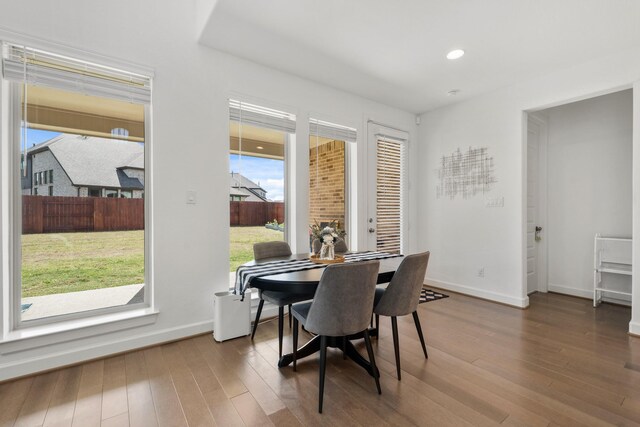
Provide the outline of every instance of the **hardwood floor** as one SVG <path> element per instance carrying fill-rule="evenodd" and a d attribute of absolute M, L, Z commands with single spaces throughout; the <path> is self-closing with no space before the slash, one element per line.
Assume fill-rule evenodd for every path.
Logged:
<path fill-rule="evenodd" d="M 374 380 L 337 350 L 329 350 L 323 414 L 317 414 L 318 357 L 299 361 L 296 374 L 290 367 L 277 369 L 277 321 L 269 321 L 259 326 L 254 343 L 246 337 L 219 344 L 209 334 L 6 383 L 0 385 L 0 426 L 96 426 L 321 425 L 421 425 L 452 426 L 529 425 L 640 425 L 640 339 L 626 335 L 631 310 L 606 304 L 594 310 L 589 301 L 553 294 L 533 294 L 529 310 L 520 310 L 452 293 L 450 298 L 420 305 L 419 310 L 430 357 L 425 361 L 411 316 L 399 319 L 402 381 L 396 381 L 390 319 L 382 318 L 381 336 L 374 348 L 381 375 L 382 395 L 377 395 Z M 285 349 L 291 348 L 290 336 L 285 337 Z M 302 331 L 299 338 L 303 343 L 309 336 Z M 365 354 L 362 342 L 358 349 Z"/>

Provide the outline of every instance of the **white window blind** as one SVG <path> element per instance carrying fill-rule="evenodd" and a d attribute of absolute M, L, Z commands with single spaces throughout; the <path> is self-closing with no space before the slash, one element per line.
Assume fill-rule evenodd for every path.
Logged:
<path fill-rule="evenodd" d="M 377 140 L 377 188 L 376 192 L 377 198 L 376 208 L 377 226 L 377 250 L 394 253 L 400 253 L 402 248 L 403 212 L 404 167 L 405 141 L 391 139 L 378 135 Z"/>
<path fill-rule="evenodd" d="M 13 45 L 4 43 L 3 47 L 2 64 L 2 76 L 8 80 L 22 82 L 36 86 L 45 86 L 93 96 L 105 97 L 138 104 L 149 104 L 151 100 L 151 78 L 94 64 L 50 53 L 27 47 Z"/>
<path fill-rule="evenodd" d="M 296 115 L 285 112 L 255 105 L 231 99 L 229 100 L 230 114 L 230 120 L 258 127 L 271 129 L 291 133 L 295 133 L 296 129 Z"/>
<path fill-rule="evenodd" d="M 340 125 L 311 118 L 310 121 L 310 135 L 323 137 L 336 140 L 351 142 L 355 142 L 357 137 L 357 133 L 356 129 Z"/>

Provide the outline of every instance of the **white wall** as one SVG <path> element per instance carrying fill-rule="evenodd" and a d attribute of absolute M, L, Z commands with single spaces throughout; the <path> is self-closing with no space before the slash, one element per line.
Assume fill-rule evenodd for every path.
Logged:
<path fill-rule="evenodd" d="M 425 113 L 419 128 L 420 149 L 419 154 L 420 169 L 418 179 L 420 186 L 418 209 L 420 216 L 418 239 L 421 248 L 433 251 L 426 278 L 444 287 L 522 307 L 527 307 L 525 258 L 525 208 L 526 182 L 523 178 L 526 164 L 524 145 L 525 126 L 524 111 L 545 108 L 627 88 L 640 79 L 640 50 L 636 49 L 574 66 L 494 91 L 458 104 Z M 487 146 L 495 159 L 498 184 L 487 196 L 504 198 L 504 208 L 486 208 L 481 197 L 464 200 L 437 199 L 435 191 L 437 180 L 436 171 L 440 157 L 459 147 L 471 146 Z M 640 334 L 640 278 L 634 275 L 634 305 L 631 329 Z M 634 197 L 639 198 L 640 174 L 634 173 Z M 485 278 L 477 277 L 477 268 L 485 265 Z M 640 264 L 640 250 L 634 252 L 635 265 Z M 640 238 L 640 230 L 636 227 L 634 232 L 636 243 Z M 634 135 L 634 146 L 640 147 L 637 131 Z M 640 169 L 640 157 L 635 164 Z"/>
<path fill-rule="evenodd" d="M 549 109 L 543 111 L 547 119 L 548 145 L 548 191 L 547 228 L 544 234 L 548 247 L 548 272 L 549 290 L 590 298 L 593 294 L 593 241 L 595 232 L 605 236 L 632 237 L 632 90 L 627 90 Z M 603 278 L 611 288 L 630 289 L 630 277 L 605 274 Z"/>
<path fill-rule="evenodd" d="M 212 330 L 212 293 L 228 287 L 228 187 L 211 188 L 210 182 L 228 182 L 228 98 L 232 94 L 269 106 L 295 112 L 300 118 L 297 137 L 308 157 L 308 126 L 304 119 L 311 113 L 338 123 L 356 127 L 359 132 L 358 150 L 362 162 L 366 157 L 363 148 L 366 120 L 372 119 L 409 131 L 411 136 L 410 181 L 414 181 L 417 157 L 416 130 L 413 115 L 197 45 L 197 1 L 168 2 L 115 0 L 108 2 L 89 2 L 82 0 L 12 0 L 0 4 L 0 27 L 56 43 L 152 68 L 155 72 L 153 99 L 152 155 L 153 209 L 154 301 L 159 313 L 156 323 L 84 338 L 72 338 L 67 342 L 0 356 L 0 380 L 86 359 Z M 307 174 L 304 170 L 305 158 L 302 154 L 295 165 L 302 169 L 298 177 L 303 184 L 294 190 L 298 200 L 295 210 L 299 220 L 295 225 L 300 232 L 296 244 L 301 248 L 307 245 Z M 187 206 L 186 202 L 186 190 L 197 190 L 197 204 Z M 357 205 L 366 206 L 366 191 L 359 191 Z M 365 168 L 358 170 L 360 186 L 365 185 Z M 409 223 L 415 224 L 415 206 L 410 206 Z M 417 247 L 417 241 L 410 235 L 409 249 Z"/>

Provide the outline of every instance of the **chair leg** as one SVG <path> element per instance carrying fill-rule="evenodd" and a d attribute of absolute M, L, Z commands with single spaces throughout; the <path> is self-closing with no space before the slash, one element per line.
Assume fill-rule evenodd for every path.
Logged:
<path fill-rule="evenodd" d="M 343 355 L 343 360 L 346 360 L 347 358 L 346 350 L 347 342 L 347 336 L 343 337 L 342 347 Z"/>
<path fill-rule="evenodd" d="M 279 308 L 279 314 L 278 331 L 279 337 L 278 335 L 279 345 L 279 355 L 280 359 L 282 356 L 283 334 L 284 312 L 284 307 L 282 306 L 280 307 Z"/>
<path fill-rule="evenodd" d="M 322 413 L 323 403 L 324 384 L 325 380 L 326 362 L 327 336 L 321 336 L 320 351 L 320 358 L 319 381 L 319 413 Z"/>
<path fill-rule="evenodd" d="M 256 315 L 251 336 L 251 340 L 253 340 L 257 329 L 262 310 L 263 309 L 264 301 L 262 298 L 259 303 L 259 304 Z"/>
<path fill-rule="evenodd" d="M 293 370 L 297 372 L 297 359 L 298 337 L 298 320 L 294 318 L 293 321 Z"/>
<path fill-rule="evenodd" d="M 397 325 L 397 319 L 396 315 L 391 317 L 394 348 L 396 362 L 397 374 L 398 380 L 401 380 L 400 351 L 399 353 L 399 341 Z"/>
<path fill-rule="evenodd" d="M 377 314 L 375 314 L 375 326 L 378 331 L 377 335 L 379 338 L 380 334 L 379 327 L 380 329 L 379 315 Z"/>
<path fill-rule="evenodd" d="M 292 326 L 292 316 L 291 312 L 292 306 L 290 303 L 288 306 L 289 327 L 291 330 Z"/>
<path fill-rule="evenodd" d="M 419 318 L 417 311 L 412 312 L 414 321 L 419 337 L 422 347 L 425 358 L 429 359 L 428 358 L 428 355 L 422 330 Z"/>
<path fill-rule="evenodd" d="M 381 394 L 380 377 L 380 375 L 375 362 L 375 358 L 368 330 L 364 330 L 364 337 L 370 362 L 372 366 L 378 394 Z"/>

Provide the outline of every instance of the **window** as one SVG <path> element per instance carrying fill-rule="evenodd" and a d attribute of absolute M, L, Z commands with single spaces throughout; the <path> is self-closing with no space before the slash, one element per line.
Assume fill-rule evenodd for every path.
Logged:
<path fill-rule="evenodd" d="M 309 218 L 311 225 L 316 223 L 321 226 L 325 226 L 335 221 L 337 227 L 346 231 L 347 216 L 347 205 L 348 189 L 346 183 L 348 175 L 347 160 L 348 142 L 356 142 L 357 133 L 355 129 L 311 118 L 310 124 L 309 153 Z M 346 239 L 350 238 L 347 233 Z"/>
<path fill-rule="evenodd" d="M 38 175 L 37 173 L 34 173 L 33 176 L 34 185 L 37 185 L 38 183 L 38 179 L 37 181 Z"/>
<path fill-rule="evenodd" d="M 105 192 L 104 191 L 106 197 L 111 198 L 117 198 L 118 196 L 118 191 L 116 190 L 106 189 Z"/>
<path fill-rule="evenodd" d="M 288 113 L 230 99 L 230 152 L 229 156 L 230 170 L 230 269 L 232 278 L 239 265 L 253 259 L 252 244 L 264 241 L 286 240 L 285 208 L 286 200 L 285 177 L 287 144 L 295 138 L 295 116 Z"/>
<path fill-rule="evenodd" d="M 49 185 L 42 193 L 53 195 L 53 170 L 60 167 L 64 172 L 56 176 L 56 194 L 65 198 L 37 200 L 17 190 L 19 186 L 15 185 L 12 197 L 18 219 L 10 232 L 16 248 L 12 253 L 14 286 L 12 305 L 14 328 L 138 307 L 146 303 L 147 265 L 145 218 L 145 200 L 140 197 L 145 188 L 147 146 L 146 129 L 149 123 L 150 78 L 34 49 L 4 43 L 2 58 L 3 79 L 9 82 L 10 91 L 3 91 L 7 103 L 21 119 L 21 128 L 12 132 L 20 137 L 10 142 L 17 162 L 10 170 L 16 170 L 15 180 L 22 183 L 27 171 L 35 170 L 34 185 Z M 120 200 L 118 187 L 109 191 L 116 199 L 97 203 L 87 197 L 99 196 L 102 187 L 126 182 L 129 200 Z M 141 171 L 138 177 L 123 177 L 121 171 L 127 167 Z M 113 128 L 128 130 L 113 135 Z M 33 194 L 38 195 L 38 188 L 33 187 Z M 133 197 L 133 188 L 139 196 Z"/>

